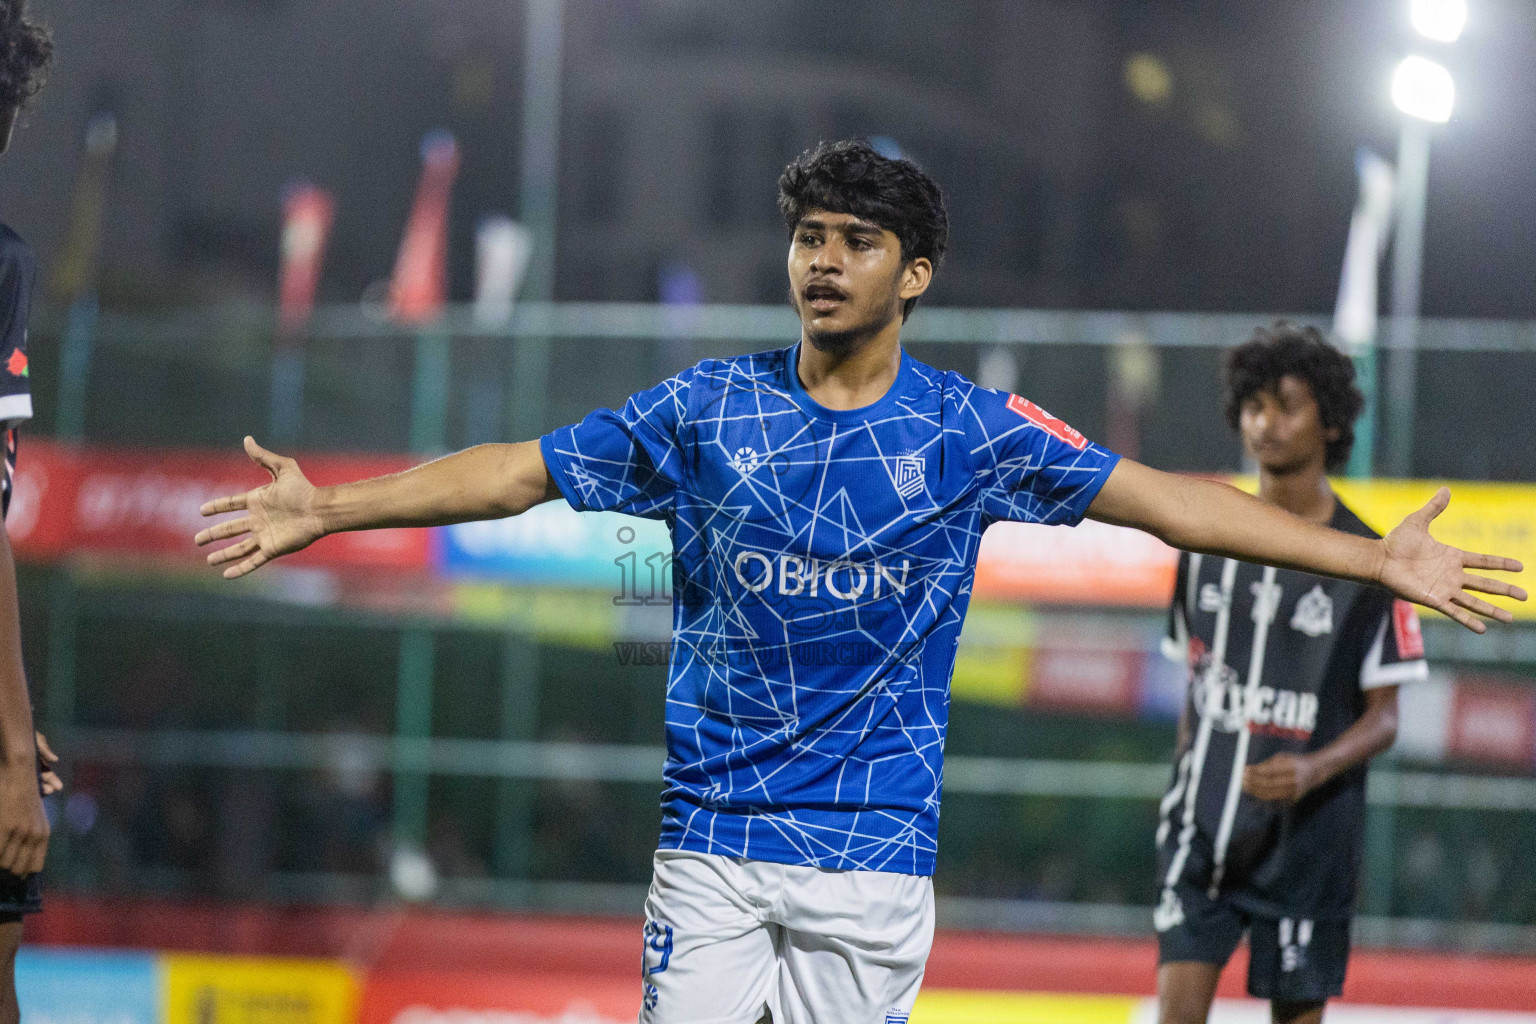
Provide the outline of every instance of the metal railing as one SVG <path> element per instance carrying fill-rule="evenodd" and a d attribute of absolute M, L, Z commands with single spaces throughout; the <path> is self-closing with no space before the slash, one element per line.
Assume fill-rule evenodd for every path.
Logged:
<path fill-rule="evenodd" d="M 427 330 L 408 331 L 352 306 L 323 307 L 314 317 L 295 372 L 273 373 L 273 314 L 263 307 L 184 310 L 157 316 L 103 312 L 89 332 L 41 343 L 34 387 L 59 387 L 57 400 L 44 403 L 43 418 L 62 436 L 177 444 L 229 444 L 248 431 L 304 448 L 435 452 L 487 440 L 531 437 L 623 397 L 698 359 L 787 345 L 798 335 L 791 311 L 777 306 L 667 306 L 620 303 L 524 304 L 503 324 L 480 324 L 468 308 L 455 307 Z M 930 362 L 1020 390 L 1101 440 L 1117 431 L 1109 407 L 1136 407 L 1131 443 L 1151 462 L 1170 469 L 1234 469 L 1240 453 L 1219 412 L 1220 352 L 1280 315 L 921 308 L 904 330 L 904 343 Z M 1430 319 L 1420 322 L 1413 356 L 1421 365 L 1414 394 L 1391 397 L 1416 424 L 1411 467 L 1417 475 L 1459 478 L 1536 479 L 1536 459 L 1503 409 L 1518 407 L 1536 380 L 1536 322 Z M 57 337 L 64 324 L 45 316 L 38 330 Z M 1326 327 L 1316 315 L 1290 314 L 1286 319 Z M 49 365 L 50 350 L 63 343 L 59 369 Z M 1386 347 L 1387 361 L 1404 355 Z"/>
<path fill-rule="evenodd" d="M 355 733 L 304 734 L 229 730 L 137 730 L 76 728 L 68 732 L 72 756 L 102 764 L 299 770 L 341 762 L 354 770 L 502 779 L 661 784 L 664 747 L 643 745 L 385 736 Z M 1156 800 L 1164 794 L 1171 769 L 1168 764 L 950 755 L 945 760 L 944 792 L 1071 799 Z M 1367 801 L 1370 805 L 1525 813 L 1536 812 L 1536 778 L 1498 777 L 1375 768 L 1368 778 Z"/>
<path fill-rule="evenodd" d="M 38 584 L 46 621 L 28 636 L 29 658 L 47 650 L 45 716 L 77 772 L 94 773 L 103 794 L 116 779 L 177 779 L 202 772 L 377 775 L 387 779 L 386 821 L 375 830 L 395 843 L 424 844 L 451 782 L 496 805 L 488 876 L 446 879 L 442 899 L 570 909 L 633 908 L 633 885 L 535 875 L 536 788 L 585 785 L 632 791 L 653 807 L 663 756 L 657 745 L 540 738 L 539 708 L 560 668 L 535 639 L 509 627 L 487 629 L 499 652 L 484 668 L 489 739 L 438 735 L 434 715 L 445 681 L 440 634 L 451 625 L 422 611 L 351 612 L 166 587 L 151 596 L 124 582 L 83 581 L 65 567 L 50 571 Z M 611 403 L 696 359 L 786 345 L 797 335 L 794 316 L 780 307 L 671 307 L 619 304 L 550 304 L 521 306 L 506 325 L 486 326 L 458 307 L 427 332 L 406 332 L 346 306 L 318 310 L 304 355 L 302 402 L 273 402 L 272 317 L 266 309 L 191 310 L 158 317 L 102 313 L 84 347 L 62 354 L 61 365 L 86 368 L 62 381 L 49 373 L 46 320 L 35 348 L 42 426 L 76 438 L 136 446 L 234 445 L 241 433 L 271 431 L 300 448 L 433 451 L 485 440 L 532 435 Z M 1218 410 L 1219 352 L 1276 317 L 1267 315 L 923 309 L 903 334 L 918 357 L 1027 394 L 1097 436 L 1125 387 L 1140 387 L 1136 441 L 1147 460 L 1173 469 L 1235 470 L 1238 450 Z M 133 620 L 152 636 L 173 623 L 217 633 L 259 621 L 275 628 L 325 628 L 360 646 L 387 637 L 395 677 L 368 681 L 392 726 L 380 733 L 305 732 L 283 718 L 280 696 L 263 691 L 258 728 L 172 728 L 153 720 L 132 727 L 90 710 L 81 696 L 80 661 L 99 640 L 92 623 Z M 1418 357 L 1434 365 L 1419 376 L 1420 431 L 1415 463 L 1426 474 L 1536 478 L 1536 451 L 1516 435 L 1523 425 L 1497 411 L 1497 391 L 1536 377 L 1536 323 L 1427 320 L 1420 324 Z M 1481 948 L 1536 949 L 1536 902 L 1521 922 L 1410 921 L 1392 889 L 1407 815 L 1478 816 L 1495 833 L 1527 825 L 1536 804 L 1536 780 L 1415 771 L 1387 764 L 1371 775 L 1364 933 L 1380 940 L 1460 943 Z M 1003 809 L 1053 801 L 1109 802 L 1147 818 L 1169 775 L 1161 760 L 982 756 L 960 738 L 946 763 L 946 794 Z M 942 911 L 953 925 L 1145 931 L 1146 909 L 1133 904 L 949 897 Z M 365 870 L 275 869 L 260 890 L 275 898 L 375 897 L 384 884 L 378 864 Z M 1536 663 L 1536 630 L 1517 628 L 1474 640 L 1427 623 L 1431 652 L 1470 661 Z M 58 860 L 75 885 L 104 884 L 82 854 L 85 831 L 59 830 Z M 238 700 L 208 667 L 193 681 L 220 699 Z M 166 885 L 188 885 L 200 867 L 155 868 Z M 74 423 L 49 423 L 55 408 L 79 410 Z M 274 422 L 273 410 L 299 408 L 295 423 Z M 1114 627 L 1141 631 L 1147 615 Z M 91 692 L 111 691 L 116 675 Z"/>

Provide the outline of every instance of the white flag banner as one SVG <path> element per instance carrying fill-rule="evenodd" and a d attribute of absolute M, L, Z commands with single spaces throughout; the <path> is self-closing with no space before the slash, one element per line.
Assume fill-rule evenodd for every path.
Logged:
<path fill-rule="evenodd" d="M 521 224 L 504 215 L 489 215 L 480 221 L 476 236 L 477 275 L 474 315 L 475 323 L 482 326 L 504 325 L 510 320 L 514 302 L 532 255 L 532 234 Z"/>
<path fill-rule="evenodd" d="M 1391 164 L 1363 148 L 1357 155 L 1359 194 L 1349 229 L 1333 326 L 1334 335 L 1353 356 L 1374 344 L 1378 318 L 1378 268 L 1388 240 L 1392 221 L 1395 172 Z"/>

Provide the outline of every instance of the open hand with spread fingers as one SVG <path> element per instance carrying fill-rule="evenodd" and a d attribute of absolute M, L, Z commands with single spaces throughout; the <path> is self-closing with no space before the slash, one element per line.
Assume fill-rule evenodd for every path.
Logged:
<path fill-rule="evenodd" d="M 1425 506 L 1408 516 L 1382 540 L 1384 555 L 1378 576 L 1379 582 L 1402 598 L 1442 612 L 1475 633 L 1485 633 L 1487 626 L 1478 615 L 1503 622 L 1512 622 L 1512 613 L 1477 596 L 1475 592 L 1511 597 L 1522 602 L 1527 598 L 1526 590 L 1509 583 L 1468 572 L 1467 569 L 1519 572 L 1524 568 L 1519 561 L 1505 557 L 1467 552 L 1432 539 L 1428 526 L 1450 503 L 1450 491 L 1443 486 Z"/>
<path fill-rule="evenodd" d="M 197 533 L 195 541 L 200 546 L 232 538 L 245 538 L 209 554 L 206 561 L 212 566 L 227 565 L 222 574 L 229 580 L 244 576 L 277 557 L 303 549 L 325 533 L 317 508 L 318 489 L 309 482 L 292 458 L 280 456 L 263 449 L 248 435 L 243 442 L 248 456 L 272 475 L 269 483 L 246 492 L 209 501 L 201 507 L 201 515 L 210 516 L 241 510 L 247 514 L 214 525 Z"/>

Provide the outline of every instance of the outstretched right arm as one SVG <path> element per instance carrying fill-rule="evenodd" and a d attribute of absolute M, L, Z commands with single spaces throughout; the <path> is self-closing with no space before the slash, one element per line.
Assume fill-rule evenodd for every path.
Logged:
<path fill-rule="evenodd" d="M 210 501 L 200 511 L 206 516 L 235 511 L 247 513 L 199 532 L 195 539 L 200 546 L 231 538 L 244 538 L 207 556 L 210 566 L 226 565 L 223 575 L 231 579 L 247 574 L 276 557 L 299 550 L 329 533 L 387 527 L 419 527 L 512 516 L 560 495 L 536 442 L 479 445 L 397 474 L 319 489 L 306 479 L 295 460 L 268 452 L 247 436 L 244 444 L 248 455 L 271 474 L 272 482 L 247 492 Z"/>

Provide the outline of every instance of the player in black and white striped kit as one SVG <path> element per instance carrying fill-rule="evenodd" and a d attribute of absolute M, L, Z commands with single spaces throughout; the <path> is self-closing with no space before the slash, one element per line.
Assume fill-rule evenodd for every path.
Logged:
<path fill-rule="evenodd" d="M 15 992 L 14 960 L 22 935 L 22 916 L 41 910 L 40 878 L 50 831 L 39 794 L 58 791 L 59 781 L 45 762 L 57 761 L 40 735 L 35 735 L 21 654 L 19 621 L 14 566 L 8 535 L 0 522 L 0 1024 L 16 1024 L 20 1016 Z M 3 488 L 0 492 L 0 521 L 10 508 L 17 450 L 17 429 L 32 416 L 26 331 L 36 266 L 30 247 L 19 235 L 0 223 L 0 427 L 4 440 Z M 25 0 L 0 0 L 0 154 L 7 150 L 19 112 L 40 85 L 53 51 L 48 32 L 28 19 Z"/>
<path fill-rule="evenodd" d="M 1153 916 L 1159 939 L 1159 1024 L 1205 1022 L 1219 975 L 1246 929 L 1250 944 L 1249 993 L 1270 1000 L 1275 1022 L 1305 1024 L 1321 1021 L 1324 1002 L 1342 991 L 1361 850 L 1367 760 L 1396 739 L 1398 685 L 1428 674 L 1414 606 L 1376 587 L 1185 552 L 1180 559 L 1164 653 L 1189 666 L 1189 692 L 1181 718 L 1174 776 L 1162 803 L 1157 839 L 1162 896 Z M 1377 536 L 1334 496 L 1325 474 L 1347 461 L 1362 400 L 1350 361 L 1316 332 L 1283 324 L 1261 330 L 1227 356 L 1226 416 L 1260 468 L 1260 497 L 1307 519 L 1355 534 Z"/>

